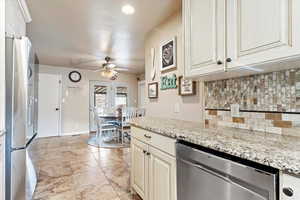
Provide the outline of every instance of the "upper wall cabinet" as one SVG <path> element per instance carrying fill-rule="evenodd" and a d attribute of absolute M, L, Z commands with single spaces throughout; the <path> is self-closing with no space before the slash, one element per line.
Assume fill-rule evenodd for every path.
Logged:
<path fill-rule="evenodd" d="M 244 67 L 254 66 L 296 57 L 300 56 L 300 11 L 300 0 L 234 0 L 230 1 L 216 0 L 183 0 L 184 4 L 184 12 L 183 16 L 184 20 L 185 46 L 185 75 L 189 77 L 194 76 L 203 76 L 221 71 L 218 63 L 222 65 L 225 70 L 241 69 Z M 215 62 L 213 66 L 212 60 Z"/>
<path fill-rule="evenodd" d="M 219 13 L 224 13 L 225 5 L 223 0 L 183 0 L 183 9 L 184 31 L 184 39 L 185 43 L 184 47 L 185 57 L 185 76 L 195 76 L 201 74 L 208 74 L 214 71 L 219 70 L 223 70 L 225 66 L 223 61 L 224 55 L 225 34 L 224 33 L 224 16 Z"/>
<path fill-rule="evenodd" d="M 228 63 L 228 68 L 258 64 L 266 62 L 275 61 L 279 59 L 294 56 L 300 54 L 300 12 L 299 14 L 300 4 L 299 0 L 235 0 L 231 1 L 228 1 L 227 9 L 227 56 L 232 59 L 232 63 Z"/>

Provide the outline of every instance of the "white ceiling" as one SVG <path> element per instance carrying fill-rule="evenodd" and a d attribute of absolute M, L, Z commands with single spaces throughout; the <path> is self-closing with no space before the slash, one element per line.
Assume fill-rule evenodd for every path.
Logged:
<path fill-rule="evenodd" d="M 50 65 L 94 69 L 102 63 L 105 56 L 111 56 L 119 67 L 129 68 L 129 71 L 133 73 L 140 73 L 144 72 L 144 39 L 147 32 L 148 32 L 180 8 L 180 0 L 27 0 L 28 4 L 33 20 L 27 27 L 28 34 L 31 39 L 40 60 L 40 63 Z M 128 3 L 133 5 L 136 11 L 134 15 L 126 15 L 121 12 L 122 6 Z"/>

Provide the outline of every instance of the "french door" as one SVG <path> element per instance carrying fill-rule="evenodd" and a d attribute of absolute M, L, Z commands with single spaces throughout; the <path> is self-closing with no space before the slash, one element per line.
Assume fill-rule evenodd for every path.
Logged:
<path fill-rule="evenodd" d="M 128 84 L 123 83 L 113 82 L 91 81 L 90 82 L 90 112 L 89 116 L 90 126 L 90 131 L 95 131 L 96 127 L 94 121 L 93 108 L 96 108 L 99 113 L 114 113 L 117 107 L 120 106 L 128 106 L 129 104 L 129 89 L 127 85 Z"/>

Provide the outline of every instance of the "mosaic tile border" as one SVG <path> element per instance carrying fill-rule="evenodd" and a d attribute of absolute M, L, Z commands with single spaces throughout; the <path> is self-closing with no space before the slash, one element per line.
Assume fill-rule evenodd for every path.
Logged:
<path fill-rule="evenodd" d="M 268 113 L 262 112 L 240 112 L 240 115 L 237 117 L 232 117 L 230 111 L 210 110 L 205 110 L 205 126 L 209 128 L 214 128 L 220 126 L 228 127 L 237 128 L 255 131 L 259 131 L 269 133 L 279 134 L 284 135 L 300 137 L 300 114 L 273 113 L 269 112 Z"/>

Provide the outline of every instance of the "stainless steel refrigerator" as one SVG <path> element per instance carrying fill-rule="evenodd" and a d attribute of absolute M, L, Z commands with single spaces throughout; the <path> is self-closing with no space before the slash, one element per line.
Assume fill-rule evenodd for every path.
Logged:
<path fill-rule="evenodd" d="M 20 200 L 31 199 L 34 188 L 37 181 L 37 175 L 34 166 L 31 161 L 31 157 L 34 156 L 34 151 L 29 151 L 37 135 L 37 126 L 38 82 L 38 65 L 37 58 L 32 49 L 32 45 L 28 38 L 24 37 L 17 38 L 13 36 L 6 36 L 6 70 L 5 74 L 6 84 L 6 101 L 5 120 L 6 134 L 5 159 L 5 200 Z"/>

